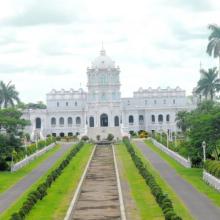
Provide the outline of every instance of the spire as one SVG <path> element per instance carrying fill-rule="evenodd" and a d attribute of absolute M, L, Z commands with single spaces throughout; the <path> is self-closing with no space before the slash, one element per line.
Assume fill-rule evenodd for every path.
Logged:
<path fill-rule="evenodd" d="M 102 43 L 102 47 L 100 53 L 100 55 L 104 56 L 106 53 L 106 52 L 103 45 L 103 40 Z"/>

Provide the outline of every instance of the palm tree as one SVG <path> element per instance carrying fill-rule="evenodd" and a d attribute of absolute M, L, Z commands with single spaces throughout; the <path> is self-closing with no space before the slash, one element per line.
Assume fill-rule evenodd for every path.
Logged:
<path fill-rule="evenodd" d="M 211 68 L 207 71 L 203 69 L 200 70 L 201 74 L 201 78 L 198 82 L 197 86 L 196 91 L 197 94 L 201 94 L 205 96 L 206 100 L 207 99 L 209 95 L 212 101 L 216 92 L 220 91 L 220 80 L 218 77 L 218 72 L 216 67 L 212 68 Z"/>
<path fill-rule="evenodd" d="M 219 57 L 219 78 L 220 76 L 220 27 L 218 25 L 214 24 L 210 24 L 208 27 L 212 32 L 209 37 L 209 42 L 207 46 L 207 50 L 206 50 L 209 55 L 212 56 L 213 54 L 214 58 Z"/>
<path fill-rule="evenodd" d="M 10 106 L 14 106 L 14 102 L 15 100 L 18 104 L 20 101 L 18 96 L 18 92 L 15 90 L 15 86 L 11 84 L 11 80 L 7 85 L 2 81 L 0 81 L 0 108 L 2 107 L 6 108 Z"/>

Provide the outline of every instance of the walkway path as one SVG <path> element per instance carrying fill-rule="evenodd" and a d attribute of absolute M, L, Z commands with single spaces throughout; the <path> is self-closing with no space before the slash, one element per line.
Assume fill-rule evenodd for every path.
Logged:
<path fill-rule="evenodd" d="M 104 146 L 97 145 L 95 152 L 90 164 L 85 178 L 77 200 L 72 211 L 70 219 L 77 220 L 81 219 L 94 220 L 106 219 L 107 220 L 119 220 L 121 219 L 119 198 L 117 184 L 113 154 L 112 147 L 110 146 Z"/>
<path fill-rule="evenodd" d="M 0 195 L 0 213 L 4 212 L 4 211 L 12 205 L 24 192 L 42 176 L 54 165 L 57 161 L 73 144 L 67 143 L 69 144 L 62 144 L 59 150 L 45 161 L 44 162 L 34 169 L 17 183 L 9 189 Z"/>
<path fill-rule="evenodd" d="M 137 141 L 134 141 L 137 146 L 142 152 L 144 155 L 159 172 L 162 178 L 164 178 L 182 200 L 188 208 L 193 216 L 197 219 L 200 220 L 219 220 L 220 218 L 220 208 L 216 207 L 206 196 L 197 191 L 194 187 L 179 176 L 174 169 L 167 164 L 160 156 L 149 148 L 144 142 L 140 140 L 135 140 Z"/>

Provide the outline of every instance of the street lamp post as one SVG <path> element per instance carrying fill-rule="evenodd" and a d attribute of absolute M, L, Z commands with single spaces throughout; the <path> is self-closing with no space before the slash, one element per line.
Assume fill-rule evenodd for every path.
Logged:
<path fill-rule="evenodd" d="M 25 157 L 27 157 L 27 139 L 25 135 L 24 139 L 25 149 L 26 154 Z"/>
<path fill-rule="evenodd" d="M 203 154 L 203 160 L 205 163 L 206 159 L 206 142 L 204 141 L 202 142 Z"/>

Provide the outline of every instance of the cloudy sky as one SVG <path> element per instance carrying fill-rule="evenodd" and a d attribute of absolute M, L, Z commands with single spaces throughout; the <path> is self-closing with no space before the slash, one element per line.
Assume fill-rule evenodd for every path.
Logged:
<path fill-rule="evenodd" d="M 20 94 L 22 101 L 26 102 L 45 101 L 45 94 L 52 89 L 68 89 L 72 88 L 77 89 L 81 86 L 86 90 L 86 69 L 94 58 L 98 56 L 102 40 L 107 53 L 121 67 L 122 96 L 131 96 L 133 91 L 141 87 L 145 88 L 152 87 L 174 87 L 178 86 L 185 89 L 189 95 L 199 78 L 199 67 L 201 61 L 203 69 L 218 65 L 218 60 L 208 57 L 205 51 L 208 40 L 209 31 L 206 26 L 211 23 L 220 24 L 220 0 L 138 0 L 134 1 L 126 0 L 113 0 L 109 1 L 101 0 L 11 0 L 1 0 L 0 15 L 0 80 L 7 82 L 12 80 Z"/>

